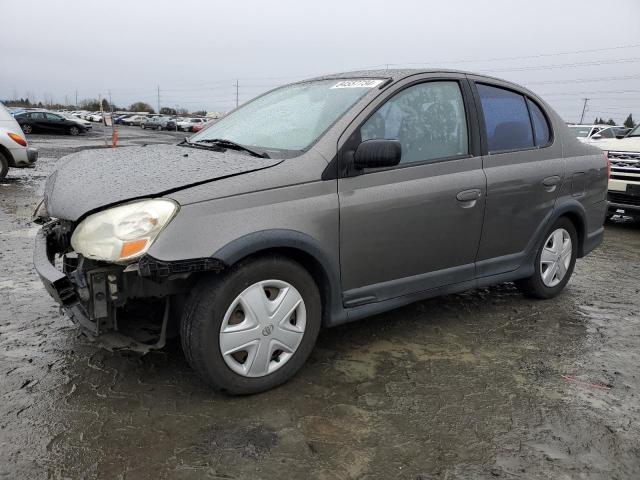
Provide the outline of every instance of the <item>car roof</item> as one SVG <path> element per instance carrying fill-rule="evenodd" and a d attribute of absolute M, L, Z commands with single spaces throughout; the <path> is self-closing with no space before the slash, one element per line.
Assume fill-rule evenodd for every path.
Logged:
<path fill-rule="evenodd" d="M 499 78 L 473 72 L 451 69 L 427 69 L 410 68 L 406 69 L 377 69 L 350 71 L 325 75 L 314 77 L 294 83 L 299 83 L 309 81 L 340 79 L 359 78 L 384 78 L 389 79 L 395 82 L 411 76 L 422 74 L 447 74 L 470 75 L 504 83 L 510 84 L 518 88 L 523 88 L 523 86 L 504 79 Z"/>

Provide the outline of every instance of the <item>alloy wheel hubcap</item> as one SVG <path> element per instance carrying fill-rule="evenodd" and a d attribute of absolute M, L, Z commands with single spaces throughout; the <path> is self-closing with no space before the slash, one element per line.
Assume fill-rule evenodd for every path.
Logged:
<path fill-rule="evenodd" d="M 301 295 L 293 286 L 286 282 L 278 280 L 267 280 L 253 284 L 237 296 L 228 309 L 222 322 L 219 339 L 220 350 L 227 366 L 237 374 L 247 377 L 261 377 L 272 373 L 287 363 L 296 351 L 304 335 L 306 323 L 306 309 Z"/>
<path fill-rule="evenodd" d="M 551 233 L 544 244 L 540 260 L 540 271 L 543 283 L 548 287 L 553 287 L 559 284 L 566 275 L 570 265 L 572 257 L 572 242 L 569 234 L 565 229 L 561 228 Z"/>

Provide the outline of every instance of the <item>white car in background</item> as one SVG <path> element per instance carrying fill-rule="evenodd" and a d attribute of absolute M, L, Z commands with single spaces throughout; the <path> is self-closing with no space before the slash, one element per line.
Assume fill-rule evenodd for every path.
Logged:
<path fill-rule="evenodd" d="M 584 143 L 591 143 L 592 140 L 598 140 L 602 138 L 616 138 L 615 134 L 612 129 L 613 127 L 609 125 L 568 125 L 569 130 L 575 135 L 578 140 Z M 594 137 L 600 133 L 602 135 L 594 138 Z"/>
<path fill-rule="evenodd" d="M 58 113 L 62 116 L 67 119 L 75 122 L 84 127 L 85 129 L 90 130 L 92 129 L 92 123 L 86 120 L 80 119 L 82 118 L 77 117 L 70 113 Z"/>
<path fill-rule="evenodd" d="M 122 123 L 125 125 L 134 126 L 140 126 L 141 122 L 146 120 L 148 116 L 146 115 L 134 115 L 123 119 Z"/>
<path fill-rule="evenodd" d="M 98 112 L 94 112 L 86 116 L 86 120 L 93 122 L 102 122 L 103 118 L 103 117 L 102 113 Z"/>
<path fill-rule="evenodd" d="M 7 109 L 0 102 L 0 179 L 5 177 L 10 167 L 20 168 L 31 167 L 37 159 L 38 153 L 36 149 L 29 147 L 19 124 Z"/>
<path fill-rule="evenodd" d="M 203 125 L 209 120 L 201 118 L 187 118 L 182 121 L 179 121 L 177 124 L 178 129 L 182 131 L 188 132 L 192 131 L 193 125 Z"/>
<path fill-rule="evenodd" d="M 591 144 L 602 149 L 608 157 L 610 164 L 610 176 L 608 190 L 608 199 L 609 203 L 608 216 L 623 213 L 640 220 L 640 125 L 638 125 L 623 138 L 619 139 L 601 139 Z"/>
<path fill-rule="evenodd" d="M 71 112 L 72 115 L 78 118 L 83 119 L 84 116 L 90 113 L 90 112 L 82 110 L 77 110 L 79 111 L 75 111 Z"/>

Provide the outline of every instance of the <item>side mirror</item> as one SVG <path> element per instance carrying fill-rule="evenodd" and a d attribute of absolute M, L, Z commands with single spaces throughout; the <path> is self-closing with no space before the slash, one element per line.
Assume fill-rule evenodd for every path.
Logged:
<path fill-rule="evenodd" d="M 356 169 L 373 168 L 379 168 L 395 166 L 401 161 L 402 149 L 400 142 L 396 140 L 377 139 L 363 141 L 357 148 L 354 155 L 354 165 Z"/>
<path fill-rule="evenodd" d="M 598 140 L 604 138 L 599 134 L 597 133 L 591 136 L 592 141 L 593 140 Z"/>

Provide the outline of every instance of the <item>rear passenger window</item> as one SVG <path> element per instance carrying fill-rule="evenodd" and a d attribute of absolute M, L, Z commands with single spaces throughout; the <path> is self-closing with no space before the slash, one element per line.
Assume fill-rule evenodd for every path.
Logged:
<path fill-rule="evenodd" d="M 528 99 L 527 100 L 533 123 L 535 142 L 536 146 L 546 146 L 550 141 L 550 132 L 549 125 L 545 116 L 541 109 L 535 103 Z"/>
<path fill-rule="evenodd" d="M 533 148 L 534 144 L 533 133 L 527 105 L 524 96 L 508 90 L 487 85 L 477 84 L 478 91 L 480 96 L 484 118 L 489 152 L 493 153 L 505 151 Z"/>

